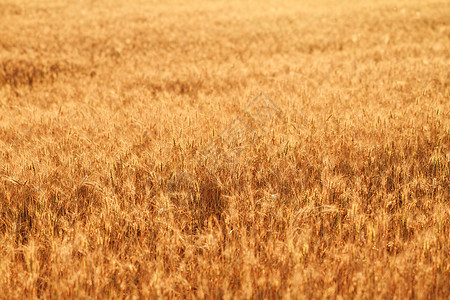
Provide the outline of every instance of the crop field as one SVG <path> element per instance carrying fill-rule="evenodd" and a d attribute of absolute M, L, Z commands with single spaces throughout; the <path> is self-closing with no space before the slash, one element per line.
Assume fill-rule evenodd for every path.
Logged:
<path fill-rule="evenodd" d="M 184 1 L 66 0 L 0 0 L 0 299 L 134 298 L 281 299 L 450 299 L 450 2 L 446 0 L 353 1 L 201 0 Z"/>

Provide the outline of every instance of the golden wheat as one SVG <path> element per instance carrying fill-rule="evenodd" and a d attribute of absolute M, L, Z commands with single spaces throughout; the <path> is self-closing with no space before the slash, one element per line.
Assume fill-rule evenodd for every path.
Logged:
<path fill-rule="evenodd" d="M 1 0 L 0 5 L 0 280 L 1 298 L 320 298 L 449 298 L 450 174 L 450 5 L 448 1 L 299 1 L 135 1 L 39 1 Z"/>

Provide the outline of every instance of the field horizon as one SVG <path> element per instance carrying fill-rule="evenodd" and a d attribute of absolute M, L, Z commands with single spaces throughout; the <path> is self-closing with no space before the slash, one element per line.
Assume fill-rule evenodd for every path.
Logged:
<path fill-rule="evenodd" d="M 450 1 L 394 1 L 256 1 L 122 1 L 0 0 L 0 283 L 1 299 L 42 298 L 102 298 L 349 299 L 450 299 L 450 187 Z"/>

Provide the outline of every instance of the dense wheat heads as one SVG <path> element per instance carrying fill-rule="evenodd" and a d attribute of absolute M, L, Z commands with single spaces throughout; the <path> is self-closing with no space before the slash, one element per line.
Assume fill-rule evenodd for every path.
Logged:
<path fill-rule="evenodd" d="M 0 289 L 4 298 L 162 297 L 167 298 L 448 298 L 450 209 L 449 90 L 449 5 L 435 1 L 402 1 L 398 3 L 357 1 L 350 5 L 333 0 L 311 3 L 264 1 L 258 3 L 237 1 L 149 2 L 135 1 L 58 3 L 51 0 L 37 3 L 9 0 L 0 5 Z"/>

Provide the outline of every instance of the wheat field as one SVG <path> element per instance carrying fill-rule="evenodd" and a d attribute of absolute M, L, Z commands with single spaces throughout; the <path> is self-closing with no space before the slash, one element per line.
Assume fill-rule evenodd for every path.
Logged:
<path fill-rule="evenodd" d="M 450 2 L 446 0 L 310 1 L 245 0 L 139 1 L 0 0 L 0 299 L 42 298 L 47 299 L 87 298 L 328 299 L 450 299 L 450 136 Z"/>

